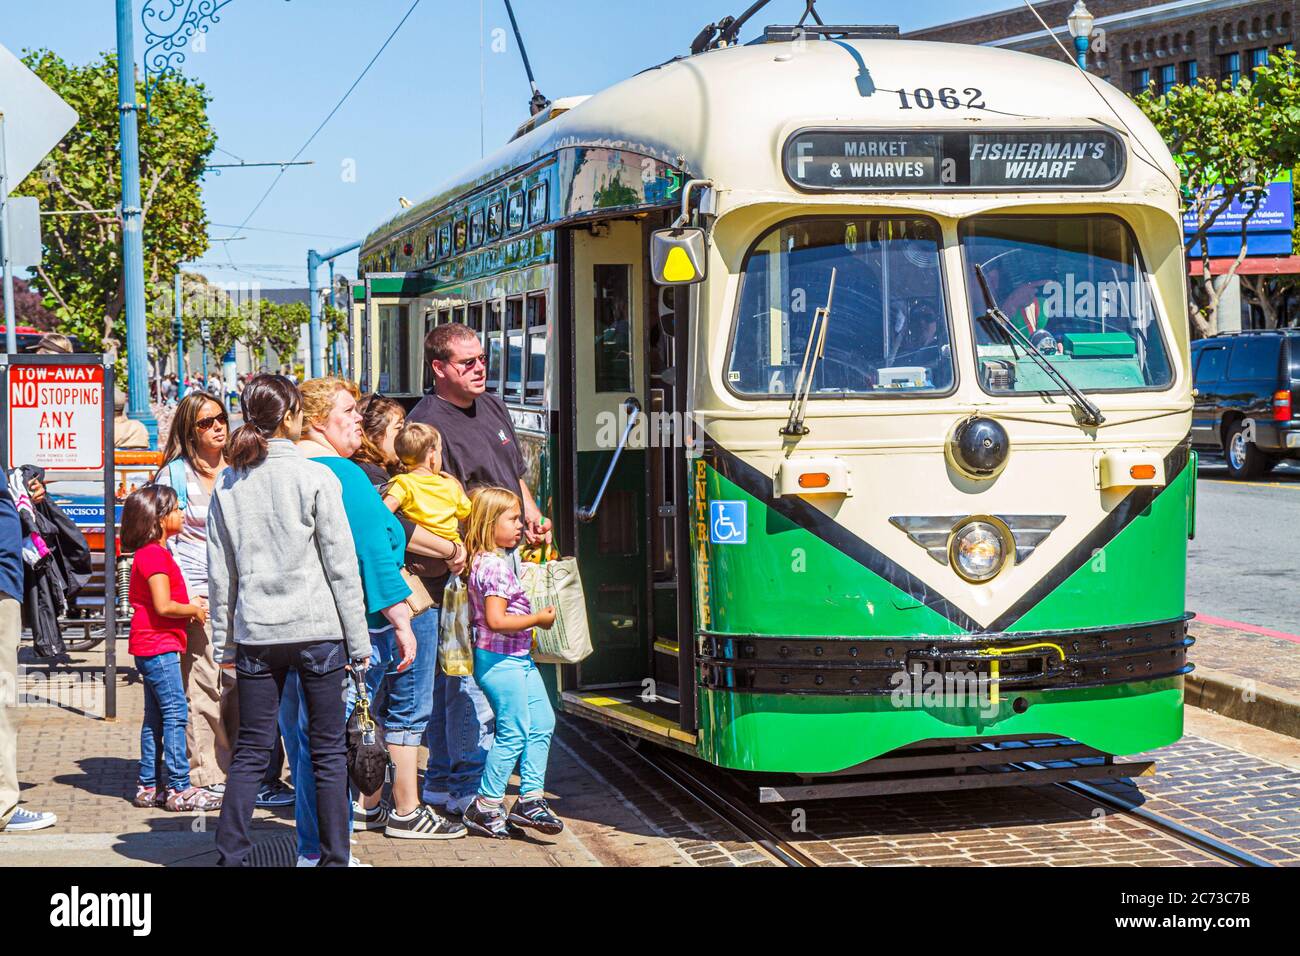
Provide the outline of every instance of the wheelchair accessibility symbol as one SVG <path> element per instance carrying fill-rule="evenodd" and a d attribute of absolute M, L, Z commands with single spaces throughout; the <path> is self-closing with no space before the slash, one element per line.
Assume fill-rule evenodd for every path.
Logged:
<path fill-rule="evenodd" d="M 712 544 L 746 544 L 747 528 L 747 501 L 710 501 L 710 539 Z"/>

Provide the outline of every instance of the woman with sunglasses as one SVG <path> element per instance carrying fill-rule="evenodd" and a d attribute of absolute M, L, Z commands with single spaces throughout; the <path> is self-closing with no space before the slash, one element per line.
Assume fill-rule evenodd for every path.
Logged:
<path fill-rule="evenodd" d="M 212 487 L 225 467 L 224 452 L 228 439 L 227 412 L 211 396 L 195 391 L 182 399 L 176 410 L 164 450 L 164 463 L 154 481 L 174 489 L 184 515 L 179 534 L 170 539 L 168 546 L 183 575 L 190 596 L 208 598 L 207 518 Z M 217 796 L 222 795 L 238 715 L 224 712 L 233 706 L 234 673 L 224 676 L 214 659 L 210 624 L 191 620 L 187 627 L 187 645 L 180 664 L 190 717 L 186 733 L 192 784 Z"/>

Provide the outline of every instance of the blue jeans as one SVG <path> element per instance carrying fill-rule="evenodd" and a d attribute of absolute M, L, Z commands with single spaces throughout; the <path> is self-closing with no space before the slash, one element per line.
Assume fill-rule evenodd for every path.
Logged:
<path fill-rule="evenodd" d="M 169 652 L 155 656 L 135 657 L 136 667 L 141 676 L 145 692 L 143 721 L 140 740 L 140 765 L 139 784 L 155 788 L 158 784 L 157 768 L 160 750 L 167 775 L 167 789 L 182 791 L 191 788 L 186 743 L 186 727 L 188 719 L 188 707 L 183 684 L 179 652 Z"/>
<path fill-rule="evenodd" d="M 478 789 L 486 759 L 494 737 L 494 715 L 490 704 L 473 677 L 450 677 L 437 665 L 434 676 L 432 709 L 424 741 L 429 753 L 422 791 L 424 803 L 461 810 L 470 802 Z M 413 627 L 430 629 L 436 634 L 438 621 L 437 610 L 430 610 L 413 621 Z"/>
<path fill-rule="evenodd" d="M 394 629 L 390 627 L 380 632 L 372 632 L 370 636 L 373 649 L 371 664 L 366 676 L 367 689 L 384 729 L 385 742 L 390 745 L 418 747 L 423 740 L 433 706 L 434 674 L 438 667 L 438 609 L 432 608 L 412 619 L 411 625 L 417 646 L 417 657 L 407 669 L 399 673 L 396 668 L 400 660 Z"/>
<path fill-rule="evenodd" d="M 342 640 L 266 646 L 238 644 L 236 662 L 240 728 L 229 774 L 217 837 L 219 866 L 241 866 L 252 848 L 249 830 L 255 797 L 265 775 L 278 734 L 277 722 L 290 673 L 295 674 L 305 701 L 310 745 L 296 748 L 299 766 L 305 752 L 309 753 L 314 781 L 319 782 L 319 843 L 322 866 L 348 866 L 350 817 L 348 803 L 343 693 L 346 653 Z"/>
<path fill-rule="evenodd" d="M 496 714 L 496 733 L 483 773 L 478 792 L 482 797 L 503 799 L 510 775 L 518 764 L 521 779 L 520 794 L 526 796 L 541 795 L 544 789 L 545 773 L 556 719 L 540 673 L 529 655 L 519 656 L 502 655 L 476 648 L 474 653 L 475 677 Z"/>

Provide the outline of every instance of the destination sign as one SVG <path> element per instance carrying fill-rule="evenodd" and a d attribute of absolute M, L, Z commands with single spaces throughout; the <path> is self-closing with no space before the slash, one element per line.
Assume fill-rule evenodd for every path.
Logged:
<path fill-rule="evenodd" d="M 800 130 L 786 141 L 783 158 L 785 174 L 795 187 L 809 191 L 1002 190 L 1036 189 L 1100 189 L 1115 185 L 1123 175 L 1125 159 L 1122 143 L 1116 135 L 1106 130 L 1039 130 L 971 132 L 923 132 L 842 128 Z"/>

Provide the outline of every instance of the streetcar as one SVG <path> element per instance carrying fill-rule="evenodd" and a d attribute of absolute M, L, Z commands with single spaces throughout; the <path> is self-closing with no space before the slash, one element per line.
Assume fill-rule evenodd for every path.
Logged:
<path fill-rule="evenodd" d="M 592 96 L 555 100 L 526 121 L 506 145 L 364 239 L 348 330 L 359 386 L 414 403 L 430 384 L 421 344 L 433 325 L 460 321 L 482 335 L 492 388 L 510 408 L 541 509 L 554 519 L 558 547 L 580 562 L 595 652 L 580 664 L 545 668 L 560 709 L 723 767 L 816 787 L 767 789 L 764 799 L 832 795 L 839 780 L 854 794 L 909 788 L 893 772 L 918 754 L 916 779 L 981 764 L 972 753 L 1051 741 L 1094 756 L 1097 775 L 1131 774 L 1112 758 L 1157 749 L 1181 737 L 1189 639 L 1185 609 L 1186 548 L 1194 529 L 1195 469 L 1178 170 L 1155 129 L 1122 93 L 1068 63 L 1000 49 L 902 40 L 887 27 L 769 27 L 755 43 L 721 46 L 646 70 Z"/>

